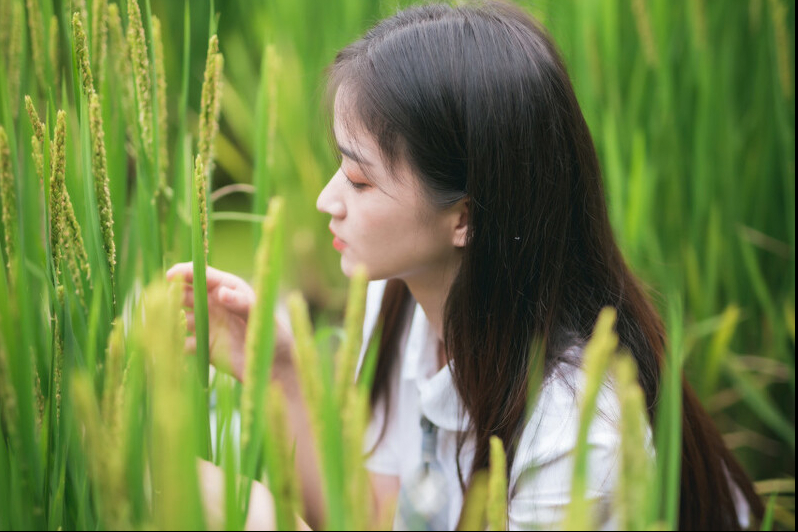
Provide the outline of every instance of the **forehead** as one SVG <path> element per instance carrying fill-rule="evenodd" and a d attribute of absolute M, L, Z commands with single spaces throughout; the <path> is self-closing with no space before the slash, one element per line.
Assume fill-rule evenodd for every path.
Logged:
<path fill-rule="evenodd" d="M 345 151 L 356 154 L 362 159 L 374 165 L 384 166 L 382 154 L 376 140 L 361 121 L 353 109 L 356 104 L 351 92 L 343 84 L 336 92 L 334 104 L 334 133 L 337 145 Z"/>

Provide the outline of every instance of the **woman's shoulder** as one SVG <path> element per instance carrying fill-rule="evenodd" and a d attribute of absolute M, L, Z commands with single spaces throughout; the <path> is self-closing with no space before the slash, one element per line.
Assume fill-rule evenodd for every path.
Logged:
<path fill-rule="evenodd" d="M 553 367 L 543 382 L 519 439 L 511 480 L 511 484 L 527 469 L 538 468 L 569 456 L 575 448 L 580 422 L 581 397 L 585 387 L 586 374 L 578 362 L 581 358 L 581 346 L 575 346 L 568 349 L 564 358 Z M 612 461 L 620 448 L 620 404 L 610 378 L 604 378 L 597 397 L 595 414 L 589 426 L 587 438 L 588 446 L 593 450 L 604 449 L 603 456 Z"/>

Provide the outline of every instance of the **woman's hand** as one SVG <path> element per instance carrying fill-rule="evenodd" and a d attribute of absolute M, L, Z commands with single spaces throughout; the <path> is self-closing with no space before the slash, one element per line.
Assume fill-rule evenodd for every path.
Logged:
<path fill-rule="evenodd" d="M 229 372 L 243 383 L 245 376 L 245 347 L 247 326 L 251 309 L 256 297 L 255 292 L 246 281 L 232 274 L 210 267 L 206 267 L 206 280 L 208 299 L 209 335 L 211 362 L 218 368 Z M 191 335 L 187 338 L 185 347 L 187 351 L 194 352 L 196 347 L 193 280 L 193 262 L 177 263 L 166 272 L 168 281 L 180 276 L 184 280 L 183 295 L 183 303 L 186 308 L 187 326 Z M 289 326 L 280 319 L 275 319 L 275 355 L 274 364 L 281 367 L 290 366 L 293 341 Z"/>
<path fill-rule="evenodd" d="M 246 331 L 250 310 L 255 301 L 255 291 L 242 279 L 232 274 L 207 266 L 206 275 L 208 302 L 209 334 L 211 361 L 217 368 L 228 371 L 241 381 L 244 376 Z M 186 308 L 187 326 L 191 334 L 186 340 L 186 351 L 194 352 L 196 348 L 193 279 L 193 264 L 189 262 L 174 265 L 167 271 L 166 278 L 171 280 L 179 276 L 183 278 L 183 303 Z"/>

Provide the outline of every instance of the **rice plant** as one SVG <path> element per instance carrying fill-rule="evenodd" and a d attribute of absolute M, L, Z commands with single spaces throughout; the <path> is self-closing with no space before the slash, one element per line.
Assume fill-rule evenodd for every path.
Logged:
<path fill-rule="evenodd" d="M 0 433 L 0 529 L 242 528 L 246 523 L 252 479 L 266 482 L 274 495 L 277 528 L 294 529 L 301 506 L 283 390 L 270 380 L 275 337 L 273 317 L 284 287 L 302 289 L 288 296 L 302 389 L 318 444 L 327 529 L 366 528 L 381 521 L 367 511 L 368 481 L 360 445 L 368 418 L 366 387 L 353 385 L 363 314 L 365 277 L 355 276 L 348 291 L 333 251 L 319 247 L 328 221 L 314 212 L 314 198 L 336 166 L 326 140 L 319 87 L 333 53 L 403 2 L 197 2 L 0 0 Z M 794 3 L 777 0 L 724 3 L 648 1 L 533 2 L 529 7 L 562 48 L 601 158 L 612 220 L 627 258 L 655 290 L 671 337 L 652 460 L 643 449 L 646 428 L 634 364 L 613 345 L 612 316 L 602 315 L 587 351 L 588 386 L 582 398 L 582 422 L 566 528 L 590 527 L 591 504 L 585 497 L 585 431 L 591 419 L 597 386 L 608 376 L 615 381 L 621 408 L 621 472 L 614 506 L 624 529 L 674 528 L 678 520 L 680 378 L 683 370 L 768 500 L 765 527 L 794 528 L 795 193 L 794 188 Z M 208 369 L 211 349 L 203 279 L 206 263 L 252 278 L 258 296 L 246 345 L 248 376 L 243 385 Z M 460 527 L 502 529 L 507 516 L 506 467 L 501 441 L 491 442 L 491 471 L 478 474 L 469 487 Z M 185 329 L 175 288 L 162 281 L 166 266 L 188 259 L 195 263 L 197 356 L 183 355 Z M 203 457 L 223 470 L 221 521 L 207 513 L 196 458 Z M 340 323 L 340 342 L 330 342 L 329 322 Z"/>

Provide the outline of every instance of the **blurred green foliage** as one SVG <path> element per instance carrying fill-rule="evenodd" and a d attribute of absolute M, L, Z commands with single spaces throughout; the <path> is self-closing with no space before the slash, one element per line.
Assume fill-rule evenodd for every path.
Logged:
<path fill-rule="evenodd" d="M 708 1 L 700 0 L 526 0 L 522 2 L 549 30 L 561 49 L 601 160 L 611 220 L 625 256 L 648 286 L 673 338 L 678 337 L 688 376 L 732 447 L 765 494 L 777 491 L 772 514 L 777 524 L 794 527 L 794 485 L 767 479 L 794 479 L 795 435 L 795 131 L 794 86 L 795 2 L 787 0 Z M 103 272 L 95 223 L 88 214 L 96 204 L 90 192 L 78 194 L 89 175 L 89 132 L 72 45 L 71 12 L 84 6 L 89 15 L 97 0 L 0 0 L 0 122 L 7 132 L 24 224 L 19 229 L 22 260 L 16 265 L 20 285 L 8 289 L 36 297 L 3 300 L 0 314 L 22 323 L 20 343 L 38 354 L 33 367 L 12 366 L 26 396 L 33 397 L 32 371 L 43 376 L 46 389 L 53 375 L 51 315 L 69 319 L 64 347 L 74 365 L 94 372 L 93 357 L 101 357 L 112 319 L 140 281 L 160 276 L 159 268 L 191 257 L 188 199 L 192 155 L 196 146 L 208 37 L 216 32 L 225 62 L 220 131 L 215 144 L 216 166 L 211 178 L 210 264 L 251 279 L 260 220 L 272 195 L 285 197 L 285 287 L 300 287 L 321 322 L 338 321 L 344 305 L 346 284 L 327 230 L 327 217 L 315 211 L 315 198 L 337 166 L 328 136 L 328 114 L 324 104 L 324 70 L 338 51 L 380 19 L 411 3 L 369 0 L 276 0 L 265 2 L 230 0 L 180 2 L 151 0 L 151 12 L 161 20 L 167 97 L 169 166 L 166 179 L 173 194 L 161 237 L 144 247 L 156 208 L 148 202 L 156 166 L 142 163 L 141 150 L 125 132 L 132 125 L 115 99 L 122 96 L 125 81 L 111 74 L 96 83 L 102 100 L 115 226 L 118 270 L 93 293 L 92 317 L 79 310 L 77 299 L 60 304 L 47 281 L 46 243 L 40 242 L 48 215 L 39 211 L 30 126 L 24 111 L 23 96 L 30 93 L 50 136 L 57 108 L 69 109 L 66 179 L 80 224 L 84 226 L 93 270 Z M 47 459 L 46 470 L 62 474 L 50 484 L 63 486 L 66 463 L 76 459 L 53 440 L 57 453 Z M 32 412 L 24 427 L 26 464 L 39 464 L 35 443 Z M 12 321 L 4 321 L 4 338 L 12 346 Z M 80 514 L 69 521 L 87 527 L 92 521 Z M 44 471 L 31 472 L 36 487 L 43 483 Z M 119 10 L 126 25 L 127 1 L 119 0 Z M 114 292 L 114 307 L 97 310 Z M 53 15 L 58 33 L 44 31 Z M 109 48 L 109 66 L 121 51 Z M 60 523 L 59 516 L 48 514 L 51 523 Z"/>

